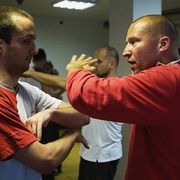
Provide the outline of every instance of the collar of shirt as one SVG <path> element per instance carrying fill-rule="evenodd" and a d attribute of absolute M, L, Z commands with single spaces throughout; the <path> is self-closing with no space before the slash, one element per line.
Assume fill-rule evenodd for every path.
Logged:
<path fill-rule="evenodd" d="M 169 65 L 173 64 L 178 63 L 180 62 L 180 59 L 173 61 L 167 64 Z M 158 62 L 156 66 L 157 66 L 166 65 L 160 62 Z"/>

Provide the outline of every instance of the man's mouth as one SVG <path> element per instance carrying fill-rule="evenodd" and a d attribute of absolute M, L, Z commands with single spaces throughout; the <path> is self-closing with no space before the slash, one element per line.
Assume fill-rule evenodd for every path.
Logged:
<path fill-rule="evenodd" d="M 133 70 L 134 70 L 136 65 L 135 61 L 129 61 L 127 62 L 132 65 L 130 67 L 132 71 Z"/>
<path fill-rule="evenodd" d="M 26 59 L 27 61 L 31 61 L 32 59 L 32 57 L 27 57 Z"/>

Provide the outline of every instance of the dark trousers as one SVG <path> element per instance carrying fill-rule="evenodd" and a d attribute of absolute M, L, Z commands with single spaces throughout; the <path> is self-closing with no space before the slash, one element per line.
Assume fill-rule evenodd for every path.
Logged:
<path fill-rule="evenodd" d="M 55 140 L 59 139 L 59 131 L 62 126 L 60 126 L 60 125 L 50 121 L 46 127 L 43 127 L 42 138 L 41 143 L 45 144 L 49 142 L 55 141 Z M 47 175 L 43 174 L 42 175 L 42 180 L 54 180 L 55 178 L 54 179 L 55 172 L 53 172 Z M 57 168 L 58 172 L 55 173 L 59 174 L 61 171 L 61 164 L 57 166 Z"/>
<path fill-rule="evenodd" d="M 82 158 L 80 160 L 79 175 L 78 180 L 113 180 L 113 179 L 115 175 L 117 166 L 119 159 L 117 160 L 112 161 L 103 163 L 95 162 L 91 162 L 87 161 Z"/>

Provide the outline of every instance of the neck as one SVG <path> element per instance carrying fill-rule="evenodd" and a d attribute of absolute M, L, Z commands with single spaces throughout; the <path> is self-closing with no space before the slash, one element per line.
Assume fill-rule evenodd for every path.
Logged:
<path fill-rule="evenodd" d="M 19 77 L 13 77 L 8 75 L 1 72 L 0 75 L 0 82 L 7 85 L 8 86 L 13 87 L 14 88 L 17 84 Z"/>
<path fill-rule="evenodd" d="M 112 77 L 117 77 L 117 74 L 115 73 L 111 73 L 107 76 L 103 78 L 107 78 Z"/>
<path fill-rule="evenodd" d="M 115 71 L 110 71 L 109 76 L 108 74 L 107 78 L 110 77 L 117 77 L 117 72 Z"/>
<path fill-rule="evenodd" d="M 175 52 L 167 54 L 164 55 L 164 58 L 163 58 L 161 63 L 165 64 L 169 64 L 170 62 L 175 61 L 179 59 L 180 59 L 180 55 L 179 55 L 178 51 Z"/>

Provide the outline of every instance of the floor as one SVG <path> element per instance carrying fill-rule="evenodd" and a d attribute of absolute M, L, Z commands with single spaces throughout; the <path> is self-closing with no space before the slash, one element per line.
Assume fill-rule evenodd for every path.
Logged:
<path fill-rule="evenodd" d="M 78 143 L 76 143 L 68 156 L 63 162 L 62 165 L 62 171 L 60 175 L 56 176 L 55 175 L 55 180 L 77 180 L 78 176 L 79 164 L 80 159 L 79 152 L 80 144 Z"/>
<path fill-rule="evenodd" d="M 80 143 L 76 143 L 68 156 L 63 162 L 62 165 L 62 173 L 57 176 L 55 176 L 55 180 L 78 180 L 79 163 L 80 161 L 79 151 L 80 147 Z M 123 180 L 124 178 L 124 171 L 125 171 L 122 167 L 121 160 L 117 168 L 117 173 L 114 179 L 115 180 Z M 124 157 L 126 154 L 126 152 L 124 152 Z"/>

